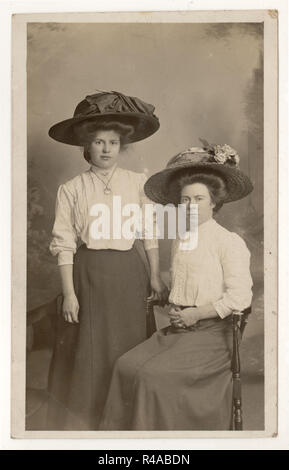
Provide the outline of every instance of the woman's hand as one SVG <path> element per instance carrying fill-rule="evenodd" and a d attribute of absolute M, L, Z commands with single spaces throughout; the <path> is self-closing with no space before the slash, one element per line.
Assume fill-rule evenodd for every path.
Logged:
<path fill-rule="evenodd" d="M 152 276 L 151 281 L 152 294 L 149 299 L 158 300 L 162 306 L 166 304 L 168 300 L 169 293 L 168 289 L 166 285 L 159 276 Z"/>
<path fill-rule="evenodd" d="M 170 308 L 169 313 L 170 321 L 171 325 L 175 327 L 176 328 L 185 328 L 185 326 L 179 314 L 181 312 L 181 308 L 179 306 L 175 305 L 171 305 Z"/>
<path fill-rule="evenodd" d="M 70 323 L 78 323 L 78 317 L 79 305 L 78 300 L 75 294 L 74 286 L 73 281 L 73 267 L 72 263 L 67 265 L 59 265 L 62 284 L 63 299 L 64 297 L 62 308 L 62 313 L 65 320 Z"/>
<path fill-rule="evenodd" d="M 179 306 L 172 305 L 169 313 L 171 324 L 179 328 L 183 328 L 195 325 L 198 321 L 206 319 L 215 318 L 219 316 L 215 309 L 213 304 L 210 303 L 205 305 L 196 307 L 188 307 L 181 310 Z"/>
<path fill-rule="evenodd" d="M 191 326 L 192 326 L 197 323 L 200 319 L 198 308 L 193 307 L 183 308 L 185 309 L 180 309 L 180 307 L 173 305 L 170 310 L 169 313 L 170 320 L 172 325 L 178 328 L 185 328 Z"/>
<path fill-rule="evenodd" d="M 79 305 L 78 300 L 74 292 L 73 294 L 68 294 L 64 296 L 63 304 L 62 309 L 62 313 L 65 320 L 66 321 L 70 323 L 79 323 L 78 316 L 79 309 Z"/>
<path fill-rule="evenodd" d="M 186 327 L 192 326 L 197 323 L 200 319 L 200 314 L 197 307 L 187 307 L 189 308 L 184 308 L 180 313 L 181 320 L 182 320 Z"/>

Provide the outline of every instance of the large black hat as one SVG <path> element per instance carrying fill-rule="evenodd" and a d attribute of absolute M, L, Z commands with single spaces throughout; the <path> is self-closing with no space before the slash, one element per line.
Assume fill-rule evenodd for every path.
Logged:
<path fill-rule="evenodd" d="M 84 121 L 90 121 L 99 123 L 111 121 L 133 126 L 134 131 L 129 137 L 129 142 L 134 142 L 142 140 L 154 134 L 159 128 L 159 120 L 154 114 L 155 107 L 153 105 L 146 103 L 138 98 L 125 95 L 115 91 L 111 92 L 102 92 L 91 95 L 89 95 L 76 106 L 73 117 L 60 122 L 52 126 L 49 131 L 49 136 L 58 141 L 71 145 L 82 146 L 76 133 L 74 131 L 75 125 Z"/>

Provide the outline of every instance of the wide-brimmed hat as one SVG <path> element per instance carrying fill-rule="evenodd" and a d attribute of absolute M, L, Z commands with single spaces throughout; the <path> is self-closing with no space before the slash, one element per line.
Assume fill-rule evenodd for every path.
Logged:
<path fill-rule="evenodd" d="M 60 142 L 72 145 L 81 146 L 78 135 L 74 131 L 75 125 L 84 121 L 91 121 L 99 123 L 111 121 L 133 126 L 134 131 L 128 138 L 128 142 L 134 142 L 142 140 L 154 134 L 159 128 L 159 120 L 154 114 L 155 107 L 153 105 L 146 103 L 138 98 L 124 95 L 118 92 L 113 91 L 111 92 L 102 92 L 87 96 L 76 107 L 73 117 L 60 122 L 52 126 L 49 130 L 49 136 Z"/>
<path fill-rule="evenodd" d="M 192 147 L 174 156 L 168 163 L 165 169 L 151 176 L 145 184 L 144 189 L 146 195 L 153 201 L 162 204 L 179 204 L 178 194 L 173 194 L 170 190 L 171 182 L 186 174 L 202 173 L 203 174 L 214 174 L 222 178 L 225 183 L 227 195 L 224 201 L 225 203 L 238 200 L 246 196 L 253 190 L 253 186 L 250 180 L 239 168 L 239 157 L 236 151 L 228 145 L 219 145 L 209 144 L 206 140 L 200 139 L 204 147 Z"/>

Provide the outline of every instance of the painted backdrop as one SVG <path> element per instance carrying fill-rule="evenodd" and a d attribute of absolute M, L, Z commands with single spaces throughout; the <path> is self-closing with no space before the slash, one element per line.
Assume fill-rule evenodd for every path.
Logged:
<path fill-rule="evenodd" d="M 241 158 L 241 167 L 251 178 L 255 187 L 254 192 L 244 200 L 224 206 L 217 218 L 225 227 L 238 233 L 244 238 L 252 254 L 251 266 L 254 283 L 253 311 L 242 347 L 243 392 L 246 429 L 263 429 L 263 200 L 263 24 L 154 24 L 30 23 L 27 32 L 28 49 L 27 68 L 28 138 L 27 142 L 28 170 L 27 287 L 27 309 L 30 310 L 48 302 L 60 291 L 60 282 L 56 260 L 48 251 L 53 221 L 57 186 L 88 168 L 80 149 L 53 141 L 48 135 L 48 130 L 54 123 L 72 116 L 76 104 L 89 94 L 102 90 L 115 90 L 138 97 L 154 105 L 161 124 L 158 132 L 149 139 L 132 145 L 121 157 L 120 165 L 140 172 L 145 171 L 148 176 L 164 167 L 169 158 L 188 147 L 198 146 L 200 137 L 213 143 L 228 144 L 237 150 Z M 51 347 L 49 323 L 44 320 L 40 324 L 38 342 L 28 327 L 27 383 L 27 429 L 42 429 L 45 421 L 45 404 L 48 368 L 51 356 Z M 170 254 L 170 241 L 160 242 L 161 268 L 165 277 L 168 273 Z M 164 313 L 158 312 L 159 323 L 166 321 Z"/>

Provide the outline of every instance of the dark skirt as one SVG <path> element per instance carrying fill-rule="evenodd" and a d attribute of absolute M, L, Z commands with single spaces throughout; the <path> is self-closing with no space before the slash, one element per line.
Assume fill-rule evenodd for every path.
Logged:
<path fill-rule="evenodd" d="M 231 319 L 213 319 L 199 322 L 199 326 L 192 330 L 173 334 L 171 329 L 164 329 L 157 332 L 149 339 L 122 356 L 116 363 L 105 409 L 99 428 L 103 430 L 229 430 L 231 419 L 232 389 L 231 359 L 232 347 L 232 330 Z"/>
<path fill-rule="evenodd" d="M 79 324 L 66 323 L 60 314 L 57 326 L 56 341 L 49 376 L 49 400 L 47 429 L 60 430 L 94 430 L 98 428 L 99 420 L 106 399 L 114 363 L 120 356 L 146 339 L 146 299 L 149 293 L 149 280 L 145 266 L 135 246 L 130 251 L 106 250 L 92 250 L 82 245 L 75 254 L 73 273 L 75 291 L 80 305 L 79 316 Z"/>

